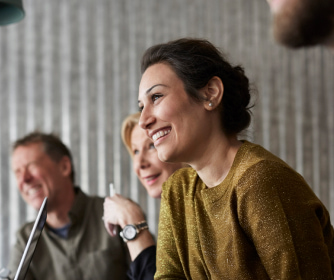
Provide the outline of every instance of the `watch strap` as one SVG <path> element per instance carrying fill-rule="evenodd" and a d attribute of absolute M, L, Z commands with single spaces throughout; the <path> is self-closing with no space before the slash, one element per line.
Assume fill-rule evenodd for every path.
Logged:
<path fill-rule="evenodd" d="M 135 223 L 135 227 L 137 228 L 137 233 L 138 233 L 143 230 L 148 229 L 148 225 L 146 220 L 140 222 L 136 224 Z"/>

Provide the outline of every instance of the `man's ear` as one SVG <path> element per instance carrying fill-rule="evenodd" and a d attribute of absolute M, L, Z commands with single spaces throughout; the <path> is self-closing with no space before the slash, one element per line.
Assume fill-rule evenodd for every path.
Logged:
<path fill-rule="evenodd" d="M 205 99 L 204 103 L 205 109 L 211 111 L 218 107 L 222 100 L 224 91 L 224 86 L 220 78 L 216 76 L 213 76 L 209 81 L 206 86 L 202 89 L 202 95 L 203 93 Z"/>
<path fill-rule="evenodd" d="M 67 156 L 63 156 L 61 160 L 60 161 L 60 169 L 62 174 L 66 177 L 70 175 L 72 171 L 72 167 L 70 158 Z"/>

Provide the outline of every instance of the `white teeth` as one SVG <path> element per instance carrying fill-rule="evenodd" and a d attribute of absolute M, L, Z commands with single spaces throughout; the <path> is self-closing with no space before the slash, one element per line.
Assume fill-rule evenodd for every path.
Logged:
<path fill-rule="evenodd" d="M 38 191 L 35 189 L 31 189 L 28 191 L 28 195 L 32 195 L 36 193 Z"/>
<path fill-rule="evenodd" d="M 35 188 L 30 188 L 27 192 L 28 195 L 33 195 L 39 191 L 40 187 L 33 187 Z"/>
<path fill-rule="evenodd" d="M 156 175 L 152 175 L 154 176 L 147 177 L 146 180 L 149 181 L 150 181 L 156 178 L 158 176 Z"/>
<path fill-rule="evenodd" d="M 160 131 L 158 132 L 152 136 L 153 141 L 155 141 L 161 137 L 168 134 L 168 132 L 169 134 L 171 130 L 169 129 L 170 130 Z"/>

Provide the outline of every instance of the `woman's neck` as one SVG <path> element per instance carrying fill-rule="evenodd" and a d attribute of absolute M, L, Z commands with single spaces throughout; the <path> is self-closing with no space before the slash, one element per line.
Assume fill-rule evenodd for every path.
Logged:
<path fill-rule="evenodd" d="M 207 187 L 211 188 L 216 186 L 220 184 L 225 179 L 228 174 L 230 170 L 238 150 L 242 144 L 242 141 L 237 140 L 236 136 L 230 137 L 223 136 L 215 139 L 219 141 L 211 141 L 205 150 L 202 157 L 190 164 L 196 171 L 201 179 L 205 183 Z"/>

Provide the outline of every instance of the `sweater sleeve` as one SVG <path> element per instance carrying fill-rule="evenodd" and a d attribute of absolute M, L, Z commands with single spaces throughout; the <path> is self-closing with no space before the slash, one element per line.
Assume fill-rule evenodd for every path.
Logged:
<path fill-rule="evenodd" d="M 130 268 L 128 272 L 128 278 L 132 280 L 153 280 L 156 269 L 156 246 L 150 246 L 141 252 L 136 258 L 130 265 Z"/>
<path fill-rule="evenodd" d="M 241 226 L 254 244 L 262 262 L 268 274 L 271 279 L 333 279 L 331 260 L 333 256 L 333 231 L 327 210 L 299 174 L 292 170 L 276 163 L 271 164 L 267 162 L 257 164 L 243 176 L 238 189 L 238 212 Z"/>

